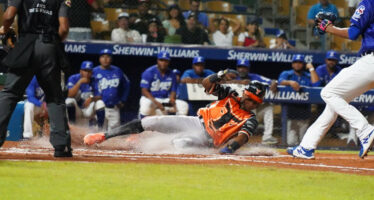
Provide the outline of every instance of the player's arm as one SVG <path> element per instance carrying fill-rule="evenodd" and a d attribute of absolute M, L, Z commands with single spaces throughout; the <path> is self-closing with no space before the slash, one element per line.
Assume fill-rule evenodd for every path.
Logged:
<path fill-rule="evenodd" d="M 315 68 L 314 67 L 311 63 L 308 63 L 306 66 L 306 70 L 307 68 L 310 72 L 311 78 L 311 83 L 313 83 L 313 84 L 318 82 L 319 81 L 319 77 L 317 73 L 316 72 Z"/>
<path fill-rule="evenodd" d="M 42 103 L 42 102 L 39 101 L 35 96 L 36 85 L 35 84 L 36 80 L 32 80 L 30 84 L 29 85 L 26 90 L 27 100 L 31 103 L 32 103 L 38 107 L 41 107 Z"/>
<path fill-rule="evenodd" d="M 222 70 L 217 73 L 215 73 L 203 79 L 202 84 L 205 89 L 206 92 L 210 94 L 214 94 L 214 92 L 218 90 L 219 82 L 221 82 L 227 74 L 232 73 L 238 73 L 234 70 L 230 69 L 224 69 L 226 70 Z"/>
<path fill-rule="evenodd" d="M 72 98 L 76 96 L 80 89 L 80 87 L 82 83 L 82 79 L 80 79 L 80 81 L 79 79 L 75 85 L 74 83 L 74 86 L 68 89 L 68 97 L 71 97 Z M 70 80 L 68 84 L 71 83 Z"/>
<path fill-rule="evenodd" d="M 15 3 L 19 1 L 15 1 L 14 2 L 14 6 L 12 2 L 14 1 L 12 1 L 10 1 L 11 4 L 9 6 L 6 10 L 4 14 L 3 15 L 3 26 L 1 31 L 0 29 L 0 34 L 4 34 L 8 32 L 10 29 L 10 28 L 14 21 L 14 19 L 16 15 L 18 10 Z"/>
<path fill-rule="evenodd" d="M 62 41 L 64 41 L 66 38 L 69 32 L 69 25 L 68 12 L 71 5 L 71 2 L 67 0 L 63 0 L 60 6 L 59 13 L 58 12 L 59 16 L 58 20 L 59 22 L 59 28 L 58 33 L 61 40 Z"/>
<path fill-rule="evenodd" d="M 246 122 L 242 127 L 237 136 L 228 144 L 223 148 L 220 151 L 221 154 L 229 154 L 233 153 L 249 141 L 249 137 L 254 133 L 257 128 L 258 124 L 257 120 L 255 115 L 254 115 L 246 121 Z"/>

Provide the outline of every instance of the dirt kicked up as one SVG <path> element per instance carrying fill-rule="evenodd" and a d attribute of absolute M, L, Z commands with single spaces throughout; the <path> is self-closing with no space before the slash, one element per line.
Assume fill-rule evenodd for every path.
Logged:
<path fill-rule="evenodd" d="M 359 158 L 356 154 L 335 154 L 319 153 L 317 151 L 315 160 L 303 160 L 297 159 L 285 154 L 284 150 L 277 150 L 272 148 L 257 146 L 252 144 L 233 155 L 218 155 L 216 149 L 206 148 L 192 148 L 180 149 L 173 146 L 170 141 L 173 137 L 169 135 L 149 132 L 138 135 L 111 139 L 93 147 L 85 147 L 82 143 L 82 139 L 84 135 L 89 130 L 78 128 L 72 128 L 72 142 L 74 150 L 74 158 L 57 159 L 53 157 L 53 149 L 49 143 L 47 138 L 39 138 L 31 141 L 19 142 L 6 142 L 0 150 L 0 160 L 38 160 L 96 162 L 131 162 L 154 163 L 183 164 L 215 164 L 238 165 L 249 165 L 288 168 L 304 170 L 332 171 L 336 172 L 366 175 L 374 175 L 374 155 L 370 155 L 364 159 Z"/>

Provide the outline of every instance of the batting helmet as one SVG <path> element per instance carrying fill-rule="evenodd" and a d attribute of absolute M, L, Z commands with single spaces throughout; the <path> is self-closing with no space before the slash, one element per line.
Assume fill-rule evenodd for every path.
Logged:
<path fill-rule="evenodd" d="M 248 84 L 247 88 L 245 88 L 244 93 L 245 94 L 253 100 L 258 103 L 262 103 L 265 95 L 266 86 L 261 83 L 257 81 L 253 81 Z"/>

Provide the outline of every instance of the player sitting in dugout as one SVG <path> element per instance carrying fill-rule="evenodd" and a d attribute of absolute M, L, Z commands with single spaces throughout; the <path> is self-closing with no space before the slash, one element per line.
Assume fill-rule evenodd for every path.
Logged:
<path fill-rule="evenodd" d="M 222 78 L 230 72 L 228 69 L 211 75 L 203 79 L 202 83 L 207 93 L 218 96 L 218 100 L 213 102 L 206 107 L 199 109 L 198 116 L 152 116 L 146 117 L 140 120 L 134 120 L 124 125 L 104 133 L 95 133 L 89 134 L 84 137 L 84 143 L 87 145 L 92 145 L 96 143 L 100 143 L 110 138 L 122 135 L 138 133 L 145 131 L 155 131 L 163 133 L 183 133 L 188 132 L 188 135 L 175 138 L 172 142 L 176 147 L 211 147 L 220 148 L 219 152 L 223 154 L 229 154 L 233 153 L 243 145 L 248 142 L 249 138 L 256 130 L 258 124 L 255 114 L 251 111 L 256 108 L 263 102 L 263 98 L 265 93 L 265 86 L 258 82 L 250 82 L 243 92 L 242 97 L 238 97 L 238 93 L 233 90 L 229 87 L 220 84 Z"/>

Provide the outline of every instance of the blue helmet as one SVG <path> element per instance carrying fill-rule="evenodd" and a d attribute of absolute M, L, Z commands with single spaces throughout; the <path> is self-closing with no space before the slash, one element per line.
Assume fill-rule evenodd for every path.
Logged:
<path fill-rule="evenodd" d="M 166 51 L 160 51 L 158 54 L 157 59 L 168 60 L 170 60 L 170 53 Z"/>
<path fill-rule="evenodd" d="M 249 60 L 245 59 L 241 59 L 237 60 L 237 66 L 236 64 L 237 68 L 239 66 L 243 66 L 249 68 L 250 68 L 250 64 Z"/>
<path fill-rule="evenodd" d="M 295 54 L 294 56 L 293 54 L 292 61 L 293 62 L 301 62 L 305 63 L 305 59 L 304 55 L 300 54 Z"/>
<path fill-rule="evenodd" d="M 100 52 L 100 56 L 103 55 L 107 55 L 112 56 L 112 51 L 109 49 L 102 49 Z"/>
<path fill-rule="evenodd" d="M 337 60 L 338 62 L 339 58 L 339 54 L 335 51 L 331 50 L 327 52 L 326 55 L 326 59 L 330 59 Z"/>
<path fill-rule="evenodd" d="M 193 65 L 200 63 L 205 63 L 205 61 L 204 57 L 200 56 L 197 56 L 193 58 L 193 63 L 192 61 Z"/>
<path fill-rule="evenodd" d="M 83 61 L 80 68 L 82 70 L 92 70 L 93 68 L 93 62 L 89 61 Z"/>

